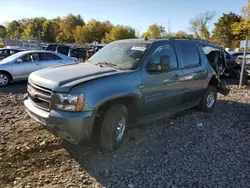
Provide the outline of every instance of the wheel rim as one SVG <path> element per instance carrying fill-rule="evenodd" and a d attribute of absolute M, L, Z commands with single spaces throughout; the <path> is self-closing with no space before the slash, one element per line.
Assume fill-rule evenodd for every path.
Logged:
<path fill-rule="evenodd" d="M 6 75 L 2 74 L 0 74 L 0 85 L 2 86 L 7 85 L 8 81 L 8 77 Z"/>
<path fill-rule="evenodd" d="M 210 108 L 214 105 L 215 99 L 215 94 L 212 92 L 210 92 L 207 97 L 207 107 Z"/>
<path fill-rule="evenodd" d="M 124 134 L 126 123 L 126 121 L 124 117 L 121 117 L 120 121 L 118 123 L 116 133 L 116 138 L 117 142 L 120 142 L 122 139 Z"/>

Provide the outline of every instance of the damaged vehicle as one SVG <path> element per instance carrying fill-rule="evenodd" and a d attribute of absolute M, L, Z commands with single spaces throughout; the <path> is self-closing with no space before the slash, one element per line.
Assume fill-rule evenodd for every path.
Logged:
<path fill-rule="evenodd" d="M 116 41 L 107 45 L 84 63 L 47 68 L 39 71 L 34 72 L 29 76 L 27 89 L 29 94 L 24 98 L 24 103 L 27 113 L 34 119 L 42 124 L 46 128 L 62 138 L 68 140 L 73 143 L 79 143 L 84 142 L 93 138 L 97 138 L 102 149 L 110 151 L 116 150 L 122 143 L 124 139 L 126 131 L 134 124 L 146 124 L 164 117 L 172 115 L 184 110 L 195 107 L 204 112 L 212 112 L 215 106 L 217 97 L 217 92 L 227 95 L 229 91 L 220 81 L 220 76 L 225 69 L 226 65 L 222 50 L 219 46 L 209 42 L 199 40 L 177 39 L 156 39 L 152 40 L 134 39 Z"/>

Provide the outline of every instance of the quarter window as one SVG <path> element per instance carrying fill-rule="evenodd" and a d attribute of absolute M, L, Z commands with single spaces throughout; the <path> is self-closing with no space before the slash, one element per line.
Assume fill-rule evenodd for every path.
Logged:
<path fill-rule="evenodd" d="M 200 65 L 200 59 L 199 54 L 197 48 L 198 47 L 194 44 L 186 43 L 180 43 L 179 45 L 181 53 L 182 60 L 183 64 L 183 67 L 186 68 L 195 67 Z"/>
<path fill-rule="evenodd" d="M 165 44 L 167 45 L 163 45 L 157 48 L 153 54 L 151 59 L 152 59 L 155 64 L 160 64 L 160 58 L 163 56 L 169 56 L 170 62 L 170 69 L 174 69 L 178 67 L 178 66 L 175 50 L 173 45 L 171 44 Z"/>

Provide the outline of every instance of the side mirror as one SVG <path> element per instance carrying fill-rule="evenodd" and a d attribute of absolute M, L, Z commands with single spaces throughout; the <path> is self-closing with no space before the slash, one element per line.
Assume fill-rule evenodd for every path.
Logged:
<path fill-rule="evenodd" d="M 147 66 L 147 70 L 150 72 L 165 72 L 169 71 L 170 67 L 170 60 L 169 56 L 161 56 L 160 59 L 160 64 L 154 64 L 156 63 L 152 60 L 149 61 Z"/>
<path fill-rule="evenodd" d="M 16 61 L 18 64 L 23 62 L 22 59 L 17 59 Z"/>
<path fill-rule="evenodd" d="M 146 67 L 147 71 L 152 72 L 161 72 L 161 65 L 159 64 L 155 64 L 153 60 L 149 60 L 149 61 Z"/>
<path fill-rule="evenodd" d="M 168 56 L 161 56 L 160 59 L 160 63 L 162 71 L 164 71 L 165 72 L 170 70 L 170 57 Z"/>

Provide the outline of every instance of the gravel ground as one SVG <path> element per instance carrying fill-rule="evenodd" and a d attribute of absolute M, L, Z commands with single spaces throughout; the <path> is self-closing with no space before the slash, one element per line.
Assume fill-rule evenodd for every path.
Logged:
<path fill-rule="evenodd" d="M 26 115 L 22 102 L 23 94 L 16 94 L 0 93 L 0 187 L 117 187 L 121 188 L 152 187 L 156 188 L 199 187 L 250 187 L 250 87 L 245 87 L 239 91 L 236 86 L 231 86 L 231 93 L 226 97 L 219 95 L 214 114 L 208 114 L 197 112 L 193 109 L 181 113 L 170 119 L 164 119 L 155 123 L 137 127 L 129 131 L 122 148 L 112 153 L 101 152 L 96 145 L 80 146 L 62 142 Z"/>

